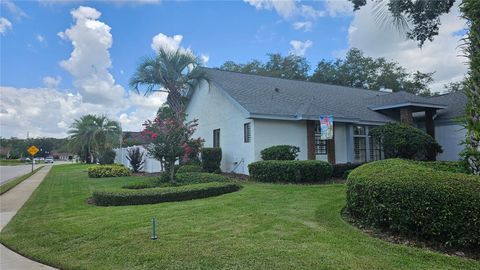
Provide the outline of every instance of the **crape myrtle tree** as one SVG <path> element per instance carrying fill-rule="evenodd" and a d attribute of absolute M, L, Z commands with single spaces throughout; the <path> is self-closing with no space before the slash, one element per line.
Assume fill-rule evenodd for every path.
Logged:
<path fill-rule="evenodd" d="M 480 175 L 480 0 L 457 0 L 461 1 L 459 6 L 462 13 L 462 17 L 467 20 L 468 31 L 464 43 L 463 49 L 468 61 L 469 69 L 467 79 L 464 87 L 464 91 L 468 99 L 465 109 L 463 124 L 467 131 L 464 143 L 465 148 L 462 154 L 474 174 Z M 385 4 L 381 12 L 384 15 L 389 13 L 393 19 L 393 23 L 398 26 L 407 28 L 407 38 L 418 41 L 420 47 L 427 41 L 433 41 L 435 36 L 438 35 L 441 15 L 449 12 L 455 1 L 456 0 L 389 0 L 381 2 Z M 354 10 L 358 10 L 367 3 L 367 0 L 350 0 L 354 5 Z M 384 19 L 390 16 L 383 16 Z"/>
<path fill-rule="evenodd" d="M 196 146 L 201 147 L 203 140 L 199 138 L 195 139 L 191 138 L 198 124 L 196 119 L 191 121 L 186 121 L 186 114 L 183 112 L 175 112 L 167 105 L 160 108 L 156 117 L 153 121 L 147 120 L 144 124 L 144 134 L 148 138 L 149 142 L 146 146 L 149 155 L 160 161 L 166 172 L 168 172 L 170 181 L 173 182 L 175 178 L 175 164 L 177 161 L 182 162 L 187 162 L 191 156 L 192 152 L 198 153 L 198 149 L 193 149 L 192 146 Z"/>
<path fill-rule="evenodd" d="M 189 90 L 193 89 L 203 80 L 209 81 L 197 57 L 191 52 L 179 49 L 175 50 L 171 50 L 164 48 L 160 48 L 157 54 L 153 57 L 147 57 L 142 60 L 133 76 L 130 80 L 130 87 L 139 94 L 141 86 L 145 87 L 145 96 L 155 92 L 163 92 L 168 93 L 167 99 L 167 103 L 176 114 L 184 111 L 184 96 Z"/>

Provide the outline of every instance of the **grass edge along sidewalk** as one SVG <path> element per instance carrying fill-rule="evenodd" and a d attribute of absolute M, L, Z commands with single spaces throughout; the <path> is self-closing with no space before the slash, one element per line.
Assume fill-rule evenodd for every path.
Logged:
<path fill-rule="evenodd" d="M 12 179 L 1 185 L 0 186 L 0 195 L 1 195 L 10 190 L 28 178 L 33 175 L 38 171 L 44 167 L 45 166 L 40 166 L 33 171 L 23 175 L 17 177 Z"/>

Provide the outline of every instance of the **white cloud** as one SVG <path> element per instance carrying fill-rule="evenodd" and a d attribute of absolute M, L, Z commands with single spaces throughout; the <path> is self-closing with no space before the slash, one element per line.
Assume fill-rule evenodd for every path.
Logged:
<path fill-rule="evenodd" d="M 282 18 L 287 19 L 298 16 L 301 16 L 307 18 L 312 18 L 321 17 L 325 15 L 325 11 L 317 10 L 310 5 L 298 5 L 299 1 L 291 0 L 243 0 L 247 3 L 253 6 L 258 10 L 273 10 L 277 12 Z"/>
<path fill-rule="evenodd" d="M 45 42 L 45 37 L 39 34 L 37 34 L 36 37 L 37 41 L 41 43 Z"/>
<path fill-rule="evenodd" d="M 2 0 L 1 3 L 4 7 L 5 6 L 8 11 L 14 16 L 16 20 L 20 20 L 22 17 L 26 17 L 27 15 L 24 11 L 17 6 L 13 1 L 9 0 Z"/>
<path fill-rule="evenodd" d="M 176 51 L 176 50 L 181 48 L 184 49 L 180 46 L 181 40 L 182 42 L 183 36 L 181 35 L 175 35 L 171 37 L 168 36 L 162 33 L 158 34 L 152 38 L 151 48 L 156 52 L 158 52 L 160 48 L 164 48 L 166 50 Z"/>
<path fill-rule="evenodd" d="M 299 30 L 304 30 L 302 31 L 307 32 L 311 31 L 312 27 L 312 22 L 308 21 L 300 22 L 301 21 L 293 23 L 293 25 L 294 29 Z"/>
<path fill-rule="evenodd" d="M 12 29 L 12 25 L 10 21 L 7 19 L 3 17 L 1 17 L 0 20 L 0 34 L 4 35 L 5 34 L 7 30 Z"/>
<path fill-rule="evenodd" d="M 73 50 L 69 59 L 61 61 L 60 65 L 70 73 L 74 78 L 74 85 L 78 90 L 82 96 L 85 102 L 101 104 L 112 104 L 121 100 L 124 94 L 124 88 L 116 83 L 109 71 L 111 67 L 111 62 L 109 50 L 112 45 L 112 37 L 109 26 L 97 19 L 102 15 L 97 10 L 89 7 L 80 6 L 79 8 L 72 10 L 71 14 L 75 20 L 75 24 L 58 36 L 72 42 Z"/>
<path fill-rule="evenodd" d="M 54 77 L 50 76 L 47 76 L 43 78 L 43 82 L 45 87 L 50 89 L 54 89 L 58 88 L 59 85 L 61 81 L 61 77 L 59 76 Z"/>
<path fill-rule="evenodd" d="M 205 54 L 201 54 L 200 57 L 201 62 L 205 65 L 207 64 L 210 58 L 209 55 Z"/>
<path fill-rule="evenodd" d="M 356 13 L 349 29 L 349 46 L 358 48 L 364 51 L 366 55 L 377 57 L 384 57 L 395 61 L 409 70 L 412 71 L 418 70 L 422 72 L 428 72 L 437 71 L 434 75 L 435 82 L 431 87 L 433 91 L 444 91 L 443 84 L 453 81 L 461 80 L 468 69 L 465 63 L 466 59 L 461 56 L 461 50 L 458 46 L 462 44 L 460 40 L 462 37 L 455 34 L 464 29 L 465 29 L 465 21 L 459 17 L 460 13 L 457 4 L 452 8 L 449 14 L 442 15 L 440 19 L 442 23 L 439 29 L 439 34 L 433 42 L 426 42 L 422 48 L 418 47 L 416 42 L 411 40 L 407 40 L 404 33 L 399 33 L 395 27 L 387 23 L 383 27 L 379 25 L 373 9 L 374 5 L 370 2 Z"/>
<path fill-rule="evenodd" d="M 348 16 L 353 15 L 353 5 L 351 1 L 347 0 L 326 0 L 325 3 L 328 14 L 333 17 L 343 15 L 347 15 Z"/>
<path fill-rule="evenodd" d="M 292 48 L 290 51 L 290 53 L 298 56 L 304 56 L 306 52 L 306 50 L 312 46 L 313 44 L 313 42 L 309 40 L 304 41 L 304 42 L 297 40 L 294 40 L 290 41 L 290 46 L 291 44 Z"/>
<path fill-rule="evenodd" d="M 66 137 L 68 129 L 74 120 L 86 114 L 106 114 L 108 117 L 121 123 L 123 130 L 130 131 L 140 131 L 145 120 L 149 119 L 153 119 L 159 107 L 165 102 L 166 98 L 165 94 L 157 93 L 147 97 L 136 94 L 133 94 L 128 98 L 123 99 L 121 106 L 111 107 L 106 108 L 104 104 L 94 104 L 85 102 L 80 94 L 74 94 L 50 88 L 36 88 L 32 89 L 7 87 L 0 86 L 0 96 L 2 96 L 0 104 L 0 136 L 5 137 L 12 137 L 12 136 L 24 138 L 28 130 L 31 137 L 55 137 L 59 138 Z"/>

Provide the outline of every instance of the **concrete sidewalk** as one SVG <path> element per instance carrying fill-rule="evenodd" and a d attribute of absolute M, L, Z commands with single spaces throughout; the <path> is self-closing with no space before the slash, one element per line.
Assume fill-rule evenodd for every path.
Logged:
<path fill-rule="evenodd" d="M 46 166 L 12 189 L 0 196 L 0 230 L 2 230 L 10 221 L 20 209 L 43 180 L 51 168 L 51 166 Z M 2 245 L 0 245 L 0 269 L 3 270 L 45 270 L 54 270 L 55 268 L 43 265 L 22 256 L 14 252 Z"/>

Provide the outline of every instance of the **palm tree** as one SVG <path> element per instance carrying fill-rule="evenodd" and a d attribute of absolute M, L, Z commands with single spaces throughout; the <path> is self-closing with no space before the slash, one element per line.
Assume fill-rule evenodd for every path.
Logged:
<path fill-rule="evenodd" d="M 460 9 L 463 18 L 467 20 L 468 31 L 463 49 L 468 60 L 469 67 L 468 76 L 464 89 L 467 99 L 467 103 L 465 109 L 465 118 L 463 124 L 467 132 L 464 142 L 465 148 L 463 152 L 463 156 L 468 163 L 474 174 L 480 175 L 480 1 L 476 0 L 460 0 Z M 407 30 L 407 37 L 418 41 L 421 47 L 427 40 L 432 41 L 434 37 L 438 34 L 439 18 L 442 14 L 450 12 L 455 0 L 388 0 L 378 2 L 376 9 L 379 19 L 384 23 L 391 17 L 396 26 Z M 367 0 L 350 0 L 354 5 L 354 11 L 367 4 Z"/>
<path fill-rule="evenodd" d="M 76 119 L 69 130 L 70 137 L 69 138 L 69 144 L 72 150 L 79 154 L 85 162 L 90 163 L 96 160 L 108 149 L 110 149 L 120 141 L 122 131 L 119 123 L 109 119 L 105 116 L 99 116 L 88 114 Z"/>
<path fill-rule="evenodd" d="M 195 55 L 189 52 L 182 51 L 178 49 L 174 51 L 161 48 L 155 57 L 147 57 L 140 63 L 130 81 L 130 86 L 139 94 L 139 86 L 146 85 L 145 96 L 155 92 L 164 92 L 168 93 L 167 100 L 167 104 L 176 112 L 181 112 L 184 108 L 183 96 L 190 90 L 194 89 L 202 80 L 208 81 L 206 74 L 200 67 L 200 63 Z"/>

